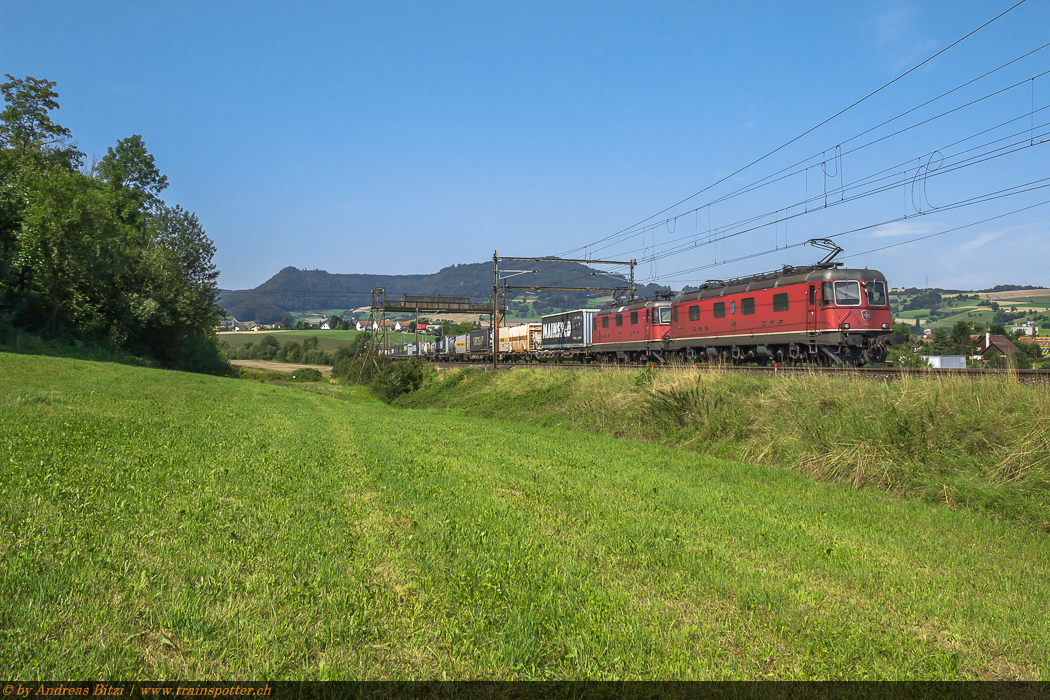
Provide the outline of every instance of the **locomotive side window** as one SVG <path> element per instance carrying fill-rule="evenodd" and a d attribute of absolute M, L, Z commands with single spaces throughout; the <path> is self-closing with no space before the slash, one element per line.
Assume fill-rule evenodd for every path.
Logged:
<path fill-rule="evenodd" d="M 869 282 L 867 290 L 868 294 L 869 305 L 876 306 L 882 306 L 888 303 L 886 295 L 885 283 L 880 281 Z"/>
<path fill-rule="evenodd" d="M 833 299 L 834 301 L 832 282 L 826 281 L 822 282 L 821 293 L 821 301 L 822 305 L 827 305 L 833 303 Z"/>
<path fill-rule="evenodd" d="M 622 326 L 623 324 L 623 317 L 622 313 L 617 313 L 615 319 L 615 325 L 618 326 Z"/>
<path fill-rule="evenodd" d="M 678 319 L 677 316 L 678 316 L 677 312 L 678 308 L 677 305 L 676 305 L 671 308 L 671 319 L 672 323 L 677 323 Z"/>
<path fill-rule="evenodd" d="M 695 321 L 699 320 L 700 316 L 700 309 L 699 305 L 694 305 L 689 307 L 689 321 Z"/>
<path fill-rule="evenodd" d="M 659 323 L 664 324 L 669 324 L 671 321 L 672 310 L 667 307 L 660 307 L 660 318 Z"/>
<path fill-rule="evenodd" d="M 607 316 L 603 316 L 602 319 L 602 327 L 604 328 L 608 328 L 609 326 L 609 317 Z"/>
<path fill-rule="evenodd" d="M 860 286 L 858 282 L 854 281 L 835 281 L 834 286 L 836 303 L 839 305 L 860 305 Z"/>
<path fill-rule="evenodd" d="M 635 326 L 638 322 L 638 313 L 639 312 L 635 311 L 630 313 L 630 324 Z"/>
<path fill-rule="evenodd" d="M 786 293 L 773 294 L 773 312 L 787 311 L 789 308 L 789 295 Z M 810 287 L 811 293 L 813 292 L 813 287 Z"/>
<path fill-rule="evenodd" d="M 816 299 L 815 286 L 810 284 L 809 289 L 809 294 L 808 304 L 811 306 L 815 305 Z"/>
<path fill-rule="evenodd" d="M 749 297 L 741 299 L 741 315 L 753 315 L 755 312 L 755 297 Z"/>
<path fill-rule="evenodd" d="M 718 318 L 724 318 L 726 315 L 726 307 L 725 302 L 718 302 L 713 305 L 713 317 Z"/>

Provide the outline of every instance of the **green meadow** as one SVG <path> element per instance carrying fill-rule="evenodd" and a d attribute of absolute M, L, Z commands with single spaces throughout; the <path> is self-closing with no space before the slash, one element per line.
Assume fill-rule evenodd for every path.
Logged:
<path fill-rule="evenodd" d="M 1050 534 L 1050 385 L 1021 383 L 1011 371 L 975 379 L 959 373 L 907 376 L 898 381 L 873 381 L 844 372 L 838 375 L 806 372 L 750 375 L 702 364 L 639 370 L 610 367 L 601 371 L 569 372 L 539 368 L 520 368 L 507 372 L 488 372 L 473 368 L 441 369 L 417 391 L 399 396 L 393 404 L 405 408 L 446 408 L 469 415 L 500 418 L 651 443 L 704 455 L 780 467 L 816 479 L 979 510 Z"/>
<path fill-rule="evenodd" d="M 816 479 L 780 467 L 749 464 L 644 442 L 445 410 L 403 410 L 376 402 L 360 389 L 322 384 L 294 387 L 58 358 L 0 354 L 0 666 L 11 679 L 480 679 L 1047 679 L 1050 630 L 1050 538 L 1044 533 L 964 508 Z"/>

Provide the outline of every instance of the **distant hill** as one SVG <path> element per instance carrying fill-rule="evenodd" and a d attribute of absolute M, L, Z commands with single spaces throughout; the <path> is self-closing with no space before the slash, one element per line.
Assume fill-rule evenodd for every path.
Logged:
<path fill-rule="evenodd" d="M 223 292 L 219 302 L 230 315 L 239 320 L 272 323 L 280 321 L 285 312 L 362 307 L 370 304 L 372 288 L 384 287 L 388 298 L 395 299 L 403 295 L 434 295 L 468 297 L 477 302 L 490 299 L 492 282 L 492 263 L 488 262 L 450 266 L 430 275 L 393 275 L 335 274 L 320 270 L 302 270 L 288 266 L 254 289 Z M 619 286 L 618 281 L 599 274 L 598 270 L 578 263 L 514 263 L 512 268 L 509 263 L 506 269 L 536 269 L 536 274 L 519 275 L 511 278 L 510 284 L 520 286 Z M 602 293 L 552 291 L 539 293 L 535 298 L 551 308 L 576 308 L 587 305 L 588 301 L 601 297 Z M 651 296 L 657 291 L 668 291 L 669 287 L 658 285 L 638 285 L 638 296 Z M 512 302 L 515 296 L 512 291 L 507 302 Z M 524 292 L 518 292 L 519 300 Z"/>

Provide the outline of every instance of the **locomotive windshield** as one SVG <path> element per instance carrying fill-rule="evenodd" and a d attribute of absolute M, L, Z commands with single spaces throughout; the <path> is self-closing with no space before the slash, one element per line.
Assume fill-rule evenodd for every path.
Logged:
<path fill-rule="evenodd" d="M 860 305 L 860 286 L 858 281 L 834 281 L 835 300 L 838 305 Z"/>
<path fill-rule="evenodd" d="M 671 309 L 668 307 L 659 307 L 659 313 L 660 311 L 659 320 L 660 324 L 671 324 Z"/>
<path fill-rule="evenodd" d="M 886 294 L 885 283 L 881 281 L 873 281 L 868 283 L 867 289 L 869 305 L 876 306 L 883 306 L 888 303 Z"/>

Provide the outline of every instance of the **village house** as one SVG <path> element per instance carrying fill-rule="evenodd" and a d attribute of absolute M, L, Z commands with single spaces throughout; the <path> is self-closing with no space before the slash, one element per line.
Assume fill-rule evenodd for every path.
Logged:
<path fill-rule="evenodd" d="M 991 352 L 997 353 L 1004 356 L 1009 356 L 1017 352 L 1017 348 L 1010 339 L 1000 335 L 995 335 L 987 333 L 983 336 L 977 336 L 978 340 L 974 356 L 972 357 L 983 359 L 986 353 Z"/>

